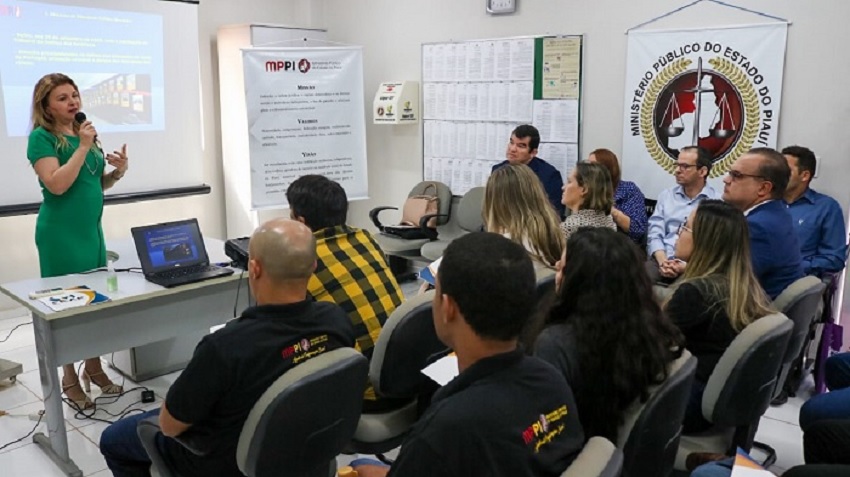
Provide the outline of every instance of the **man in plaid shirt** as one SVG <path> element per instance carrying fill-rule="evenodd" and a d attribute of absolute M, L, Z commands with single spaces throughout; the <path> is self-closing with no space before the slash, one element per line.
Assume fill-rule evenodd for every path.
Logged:
<path fill-rule="evenodd" d="M 305 175 L 294 181 L 287 190 L 291 218 L 305 224 L 312 230 L 317 242 L 317 267 L 309 282 L 308 291 L 315 300 L 335 303 L 346 311 L 353 325 L 357 339 L 356 348 L 370 359 L 377 339 L 384 324 L 395 308 L 401 304 L 403 297 L 400 287 L 391 272 L 379 247 L 368 231 L 346 225 L 348 206 L 347 196 L 341 185 L 321 175 Z M 366 392 L 364 406 L 365 411 L 384 407 L 375 405 L 374 391 L 370 385 Z"/>

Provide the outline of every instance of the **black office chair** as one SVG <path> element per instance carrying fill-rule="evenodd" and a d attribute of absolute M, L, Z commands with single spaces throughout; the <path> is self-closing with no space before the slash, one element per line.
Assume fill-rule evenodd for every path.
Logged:
<path fill-rule="evenodd" d="M 290 477 L 327 477 L 335 473 L 336 457 L 350 440 L 357 425 L 368 375 L 368 362 L 362 354 L 351 348 L 341 348 L 321 354 L 294 367 L 277 379 L 261 396 L 253 407 L 241 431 L 236 453 L 236 459 L 239 470 L 249 477 L 266 477 L 279 476 L 283 472 Z M 174 469 L 170 468 L 159 453 L 154 440 L 160 428 L 154 419 L 140 421 L 137 432 L 157 471 L 163 477 L 179 477 Z"/>
<path fill-rule="evenodd" d="M 668 378 L 662 383 L 650 389 L 650 397 L 645 403 L 635 402 L 625 414 L 625 421 L 618 431 L 618 448 L 622 449 L 624 456 L 623 477 L 636 477 L 647 476 L 666 477 L 672 472 L 679 445 L 683 420 L 695 374 L 697 361 L 687 350 L 683 350 L 682 355 L 671 363 L 668 369 Z"/>
<path fill-rule="evenodd" d="M 428 363 L 429 358 L 447 348 L 438 338 L 433 323 L 431 307 L 434 291 L 432 290 L 407 300 L 395 309 L 383 327 L 376 343 L 370 365 L 370 378 L 377 396 L 390 399 L 396 405 L 392 409 L 371 413 L 362 413 L 356 430 L 347 451 L 351 453 L 372 454 L 382 458 L 382 454 L 399 446 L 417 419 L 419 408 L 418 397 L 430 387 L 430 379 L 420 372 Z"/>

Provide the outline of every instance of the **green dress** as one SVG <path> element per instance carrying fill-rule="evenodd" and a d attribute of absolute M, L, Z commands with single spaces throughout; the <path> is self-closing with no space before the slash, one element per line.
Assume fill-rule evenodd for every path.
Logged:
<path fill-rule="evenodd" d="M 68 190 L 61 195 L 52 194 L 39 179 L 43 197 L 36 225 L 35 238 L 39 256 L 41 277 L 50 277 L 82 272 L 106 265 L 106 248 L 101 223 L 103 208 L 103 190 L 101 181 L 104 169 L 104 161 L 102 152 L 93 148 L 88 153 L 77 178 Z M 60 166 L 66 163 L 80 144 L 79 137 L 65 135 L 69 145 L 60 149 L 58 138 L 39 126 L 29 136 L 27 155 L 32 166 L 43 157 L 57 157 Z"/>

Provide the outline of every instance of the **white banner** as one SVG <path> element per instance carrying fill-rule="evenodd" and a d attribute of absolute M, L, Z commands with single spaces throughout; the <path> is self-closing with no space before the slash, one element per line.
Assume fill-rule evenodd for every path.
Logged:
<path fill-rule="evenodd" d="M 629 31 L 626 75 L 623 149 L 624 177 L 638 183 L 647 198 L 655 198 L 661 190 L 674 185 L 673 175 L 679 149 L 696 144 L 708 150 L 714 159 L 709 182 L 722 190 L 721 177 L 738 157 L 753 147 L 776 147 L 787 32 L 787 23 L 771 23 L 759 25 L 690 30 L 646 31 Z"/>
<path fill-rule="evenodd" d="M 249 135 L 252 209 L 257 209 L 288 206 L 285 193 L 290 183 L 302 175 L 320 174 L 340 183 L 346 191 L 349 200 L 368 198 L 363 86 L 362 49 L 358 47 L 334 47 L 330 48 L 255 48 L 243 50 Z"/>

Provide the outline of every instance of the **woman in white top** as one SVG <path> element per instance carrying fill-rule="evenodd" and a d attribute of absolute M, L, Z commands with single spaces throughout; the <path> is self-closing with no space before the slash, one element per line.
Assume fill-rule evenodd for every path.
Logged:
<path fill-rule="evenodd" d="M 524 246 L 533 260 L 536 268 L 544 267 L 553 269 L 564 249 L 564 238 L 558 229 L 559 222 L 558 215 L 549 201 L 540 181 L 534 172 L 526 165 L 519 164 L 506 166 L 498 169 L 491 174 L 486 185 L 483 207 L 483 218 L 486 231 L 501 234 Z"/>
<path fill-rule="evenodd" d="M 614 203 L 613 190 L 610 174 L 603 165 L 595 163 L 580 162 L 570 175 L 563 189 L 562 203 L 572 212 L 560 226 L 566 240 L 580 227 L 603 227 L 616 230 L 616 225 L 611 215 L 611 211 Z"/>

